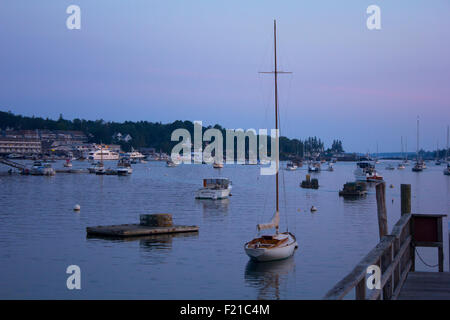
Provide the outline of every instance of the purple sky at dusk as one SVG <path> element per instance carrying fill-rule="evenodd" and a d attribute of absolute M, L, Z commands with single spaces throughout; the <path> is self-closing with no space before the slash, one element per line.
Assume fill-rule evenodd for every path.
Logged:
<path fill-rule="evenodd" d="M 176 120 L 201 120 L 206 125 L 218 123 L 227 128 L 271 128 L 273 124 L 273 78 L 257 71 L 271 71 L 273 64 L 273 19 L 277 19 L 279 63 L 281 68 L 294 74 L 279 76 L 282 135 L 300 138 L 317 135 L 329 146 L 334 138 L 342 139 L 346 151 L 374 152 L 378 143 L 380 152 L 400 151 L 400 136 L 408 137 L 408 151 L 415 151 L 417 114 L 421 120 L 420 146 L 428 150 L 435 149 L 438 141 L 441 148 L 445 145 L 446 127 L 450 122 L 450 6 L 449 0 L 421 1 L 352 0 L 288 1 L 221 1 L 77 0 L 43 1 L 5 0 L 0 2 L 0 110 L 21 114 L 57 118 L 61 112 L 66 119 L 143 120 L 169 122 Z M 381 30 L 369 31 L 366 26 L 366 9 L 371 3 L 381 7 Z M 72 4 L 81 6 L 81 30 L 67 30 L 66 25 L 66 8 Z"/>

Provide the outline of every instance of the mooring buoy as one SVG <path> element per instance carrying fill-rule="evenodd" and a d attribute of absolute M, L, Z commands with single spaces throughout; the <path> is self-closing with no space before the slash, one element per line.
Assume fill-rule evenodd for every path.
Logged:
<path fill-rule="evenodd" d="M 75 211 L 80 211 L 81 208 L 79 204 L 76 204 L 73 209 Z"/>

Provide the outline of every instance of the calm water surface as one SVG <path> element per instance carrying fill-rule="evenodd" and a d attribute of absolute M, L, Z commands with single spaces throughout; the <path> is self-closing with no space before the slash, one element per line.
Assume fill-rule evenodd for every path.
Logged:
<path fill-rule="evenodd" d="M 7 167 L 0 165 L 0 232 L 0 298 L 61 299 L 97 298 L 104 299 L 291 299 L 320 298 L 358 262 L 378 241 L 378 232 L 374 186 L 365 199 L 345 200 L 337 195 L 344 182 L 353 180 L 354 163 L 336 163 L 334 172 L 323 171 L 315 175 L 319 180 L 320 190 L 300 189 L 299 184 L 307 173 L 304 167 L 294 172 L 282 171 L 280 200 L 282 209 L 281 230 L 287 228 L 297 236 L 299 248 L 293 258 L 277 263 L 251 264 L 243 249 L 243 244 L 257 235 L 255 224 L 271 219 L 274 209 L 274 176 L 259 176 L 259 166 L 227 165 L 219 171 L 207 165 L 184 165 L 168 169 L 162 161 L 134 165 L 134 172 L 130 177 L 100 176 L 85 174 L 58 174 L 53 177 L 6 175 Z M 377 166 L 387 182 L 387 204 L 389 228 L 398 220 L 400 213 L 400 183 L 412 184 L 412 207 L 414 212 L 450 214 L 450 177 L 442 175 L 442 168 L 430 163 L 423 173 L 413 173 L 410 166 L 404 170 L 386 171 L 383 162 Z M 176 224 L 199 225 L 199 234 L 164 235 L 130 240 L 110 240 L 86 237 L 86 226 L 131 223 L 138 222 L 141 213 L 171 213 Z M 232 198 L 220 201 L 194 200 L 194 193 L 202 184 L 201 178 L 213 176 L 229 177 L 233 182 Z M 80 265 L 82 278 L 82 290 L 67 290 L 65 269 L 71 264 Z M 436 263 L 438 255 L 423 251 L 423 255 L 432 264 Z M 74 168 L 87 167 L 88 163 L 74 162 Z M 81 211 L 77 213 L 72 210 L 75 204 L 81 204 Z M 418 261 L 417 269 L 431 270 Z M 308 209 L 313 205 L 319 209 L 312 214 Z M 55 168 L 62 168 L 62 162 L 53 164 Z"/>

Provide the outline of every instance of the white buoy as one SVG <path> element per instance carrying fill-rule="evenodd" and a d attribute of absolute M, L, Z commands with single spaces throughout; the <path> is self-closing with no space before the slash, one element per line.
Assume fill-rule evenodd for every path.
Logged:
<path fill-rule="evenodd" d="M 81 208 L 79 204 L 76 204 L 73 209 L 75 211 L 80 211 Z"/>
<path fill-rule="evenodd" d="M 314 212 L 318 210 L 317 209 L 315 206 L 312 206 L 310 210 L 312 211 L 310 212 Z"/>

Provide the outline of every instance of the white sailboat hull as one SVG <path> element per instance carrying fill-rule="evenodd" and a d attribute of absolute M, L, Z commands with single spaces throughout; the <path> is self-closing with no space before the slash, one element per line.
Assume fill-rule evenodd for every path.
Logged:
<path fill-rule="evenodd" d="M 298 246 L 296 239 L 292 234 L 288 233 L 288 242 L 284 245 L 278 247 L 270 248 L 251 248 L 247 245 L 250 243 L 246 243 L 244 247 L 246 253 L 252 260 L 260 262 L 265 262 L 286 259 L 290 257 L 294 254 L 295 250 Z"/>

